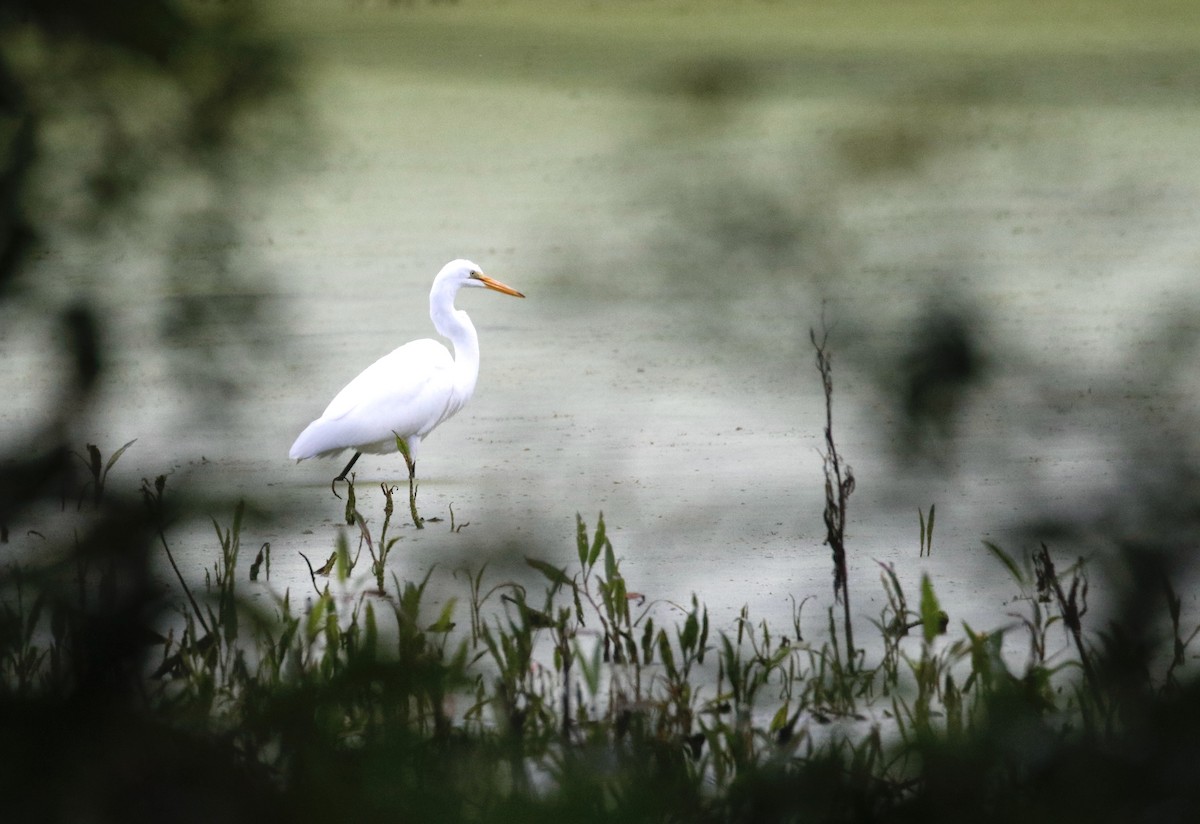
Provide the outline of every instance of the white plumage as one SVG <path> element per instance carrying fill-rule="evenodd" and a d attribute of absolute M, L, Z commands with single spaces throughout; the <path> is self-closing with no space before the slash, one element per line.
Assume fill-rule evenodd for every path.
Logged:
<path fill-rule="evenodd" d="M 397 434 L 406 441 L 412 461 L 409 466 L 410 479 L 414 473 L 415 457 L 422 439 L 436 427 L 462 409 L 474 392 L 479 366 L 478 335 L 467 314 L 452 305 L 460 287 L 482 287 L 519 297 L 525 297 L 519 292 L 483 274 L 479 266 L 463 258 L 446 264 L 435 278 L 430 294 L 430 316 L 437 331 L 452 342 L 454 356 L 441 343 L 427 338 L 407 343 L 371 364 L 337 393 L 320 417 L 308 425 L 291 446 L 290 457 L 297 460 L 335 455 L 348 448 L 356 452 L 337 480 L 342 480 L 362 452 L 381 454 L 395 450 Z"/>

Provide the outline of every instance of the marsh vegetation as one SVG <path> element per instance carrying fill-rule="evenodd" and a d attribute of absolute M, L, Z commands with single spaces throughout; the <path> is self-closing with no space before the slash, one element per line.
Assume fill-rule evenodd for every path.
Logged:
<path fill-rule="evenodd" d="M 163 476 L 141 487 L 142 506 L 97 490 L 95 473 L 69 495 L 92 524 L 61 557 L 5 569 L 0 664 L 5 746 L 15 755 L 5 775 L 7 805 L 16 820 L 70 820 L 84 812 L 128 820 L 191 806 L 193 820 L 273 815 L 311 821 L 334 815 L 364 820 L 425 819 L 450 821 L 539 819 L 769 821 L 819 816 L 824 820 L 950 820 L 968 814 L 1001 820 L 1166 810 L 1167 820 L 1187 820 L 1198 803 L 1189 766 L 1197 762 L 1193 627 L 1184 626 L 1172 580 L 1131 564 L 1137 606 L 1100 628 L 1088 624 L 1088 570 L 1083 561 L 1066 567 L 1045 544 L 1025 557 L 988 545 L 1014 592 L 1010 625 L 977 629 L 947 616 L 927 575 L 916 593 L 906 593 L 892 565 L 879 565 L 885 605 L 853 643 L 833 604 L 844 595 L 837 572 L 828 598 L 796 602 L 791 626 L 772 626 L 745 606 L 732 628 L 714 627 L 699 595 L 686 604 L 653 603 L 630 589 L 603 517 L 576 520 L 576 545 L 552 557 L 526 557 L 539 586 L 498 578 L 489 568 L 432 571 L 419 581 L 389 573 L 391 495 L 377 536 L 348 495 L 347 514 L 358 534 L 339 540 L 307 592 L 284 591 L 264 607 L 241 596 L 256 581 L 270 582 L 271 548 L 264 544 L 251 561 L 242 546 L 245 506 L 212 523 L 214 563 L 195 593 L 180 576 L 176 593 L 148 585 L 152 553 L 171 555 L 171 523 L 180 513 Z M 426 589 L 433 574 L 449 576 L 461 595 L 436 603 Z M 1029 650 L 1019 667 L 1007 663 L 1000 647 L 1007 639 Z M 804 632 L 803 610 L 822 612 L 820 632 Z"/>

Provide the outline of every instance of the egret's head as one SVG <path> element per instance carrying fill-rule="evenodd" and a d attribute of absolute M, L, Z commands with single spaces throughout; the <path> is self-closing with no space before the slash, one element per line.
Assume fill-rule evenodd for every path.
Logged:
<path fill-rule="evenodd" d="M 446 264 L 437 277 L 437 281 L 447 281 L 460 286 L 488 288 L 511 296 L 524 297 L 522 293 L 508 286 L 485 275 L 479 265 L 471 261 L 463 259 L 458 259 Z"/>

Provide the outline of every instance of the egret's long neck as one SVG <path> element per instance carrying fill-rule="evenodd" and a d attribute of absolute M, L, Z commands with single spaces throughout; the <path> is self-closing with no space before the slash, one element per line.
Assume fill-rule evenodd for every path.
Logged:
<path fill-rule="evenodd" d="M 454 349 L 457 375 L 456 382 L 461 390 L 465 390 L 468 395 L 473 391 L 478 374 L 480 353 L 477 332 L 466 312 L 455 308 L 453 302 L 458 289 L 441 283 L 435 283 L 430 295 L 430 318 L 439 333 L 450 340 Z"/>

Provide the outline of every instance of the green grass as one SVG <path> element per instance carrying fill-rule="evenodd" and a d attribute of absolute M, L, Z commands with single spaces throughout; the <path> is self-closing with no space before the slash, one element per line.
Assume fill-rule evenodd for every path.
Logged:
<path fill-rule="evenodd" d="M 848 659 L 835 606 L 827 605 L 827 634 L 817 643 L 801 639 L 799 603 L 790 628 L 770 627 L 745 608 L 732 628 L 713 627 L 698 595 L 677 610 L 657 609 L 629 591 L 602 515 L 590 525 L 579 517 L 571 560 L 527 558 L 540 588 L 492 578 L 486 567 L 445 576 L 464 591 L 440 604 L 429 600 L 431 572 L 418 582 L 384 576 L 386 516 L 378 539 L 355 510 L 365 556 L 340 539 L 307 608 L 295 593 L 278 594 L 267 609 L 253 607 L 238 592 L 255 562 L 240 555 L 244 508 L 239 504 L 227 520 L 213 519 L 215 558 L 201 589 L 173 600 L 181 631 L 155 643 L 145 641 L 155 601 L 147 595 L 138 609 L 101 610 L 126 585 L 113 558 L 49 571 L 7 567 L 0 582 L 0 709 L 6 717 L 39 717 L 54 727 L 85 706 L 93 724 L 136 718 L 137 736 L 173 741 L 186 769 L 216 770 L 226 782 L 209 788 L 215 799 L 251 786 L 255 802 L 301 821 L 336 815 L 359 820 L 409 818 L 455 821 L 545 818 L 684 820 L 904 820 L 972 809 L 993 820 L 1036 806 L 1048 780 L 1065 809 L 1103 793 L 1069 768 L 1046 770 L 1061 757 L 1130 770 L 1128 782 L 1147 764 L 1122 757 L 1123 742 L 1162 721 L 1187 725 L 1197 684 L 1183 675 L 1193 632 L 1179 628 L 1180 596 L 1162 600 L 1175 631 L 1167 643 L 1172 667 L 1158 679 L 1117 665 L 1136 652 L 1110 631 L 1091 634 L 1084 625 L 1085 570 L 1078 565 L 1061 578 L 1047 547 L 1025 560 L 989 546 L 1028 611 L 1014 627 L 985 631 L 948 626 L 931 579 L 923 577 L 915 611 L 891 566 L 881 567 L 886 604 L 873 625 L 882 655 L 871 661 L 860 647 Z M 37 733 L 18 724 L 2 733 L 7 752 L 33 752 L 2 784 L 19 809 L 63 789 L 47 753 L 30 743 Z M 171 536 L 160 520 L 172 497 L 161 480 L 144 488 L 143 529 L 169 554 Z M 1024 669 L 1012 670 L 999 653 L 1005 635 L 1025 635 L 1032 652 Z M 1074 656 L 1051 665 L 1046 651 L 1055 630 L 1065 630 Z M 371 585 L 343 598 L 360 563 L 369 563 Z M 95 633 L 97 620 L 138 644 Z M 77 578 L 71 592 L 59 587 L 63 575 Z M 241 795 L 222 800 L 241 810 Z M 1178 756 L 1196 754 L 1189 740 Z M 96 702 L 97 682 L 109 697 Z"/>

